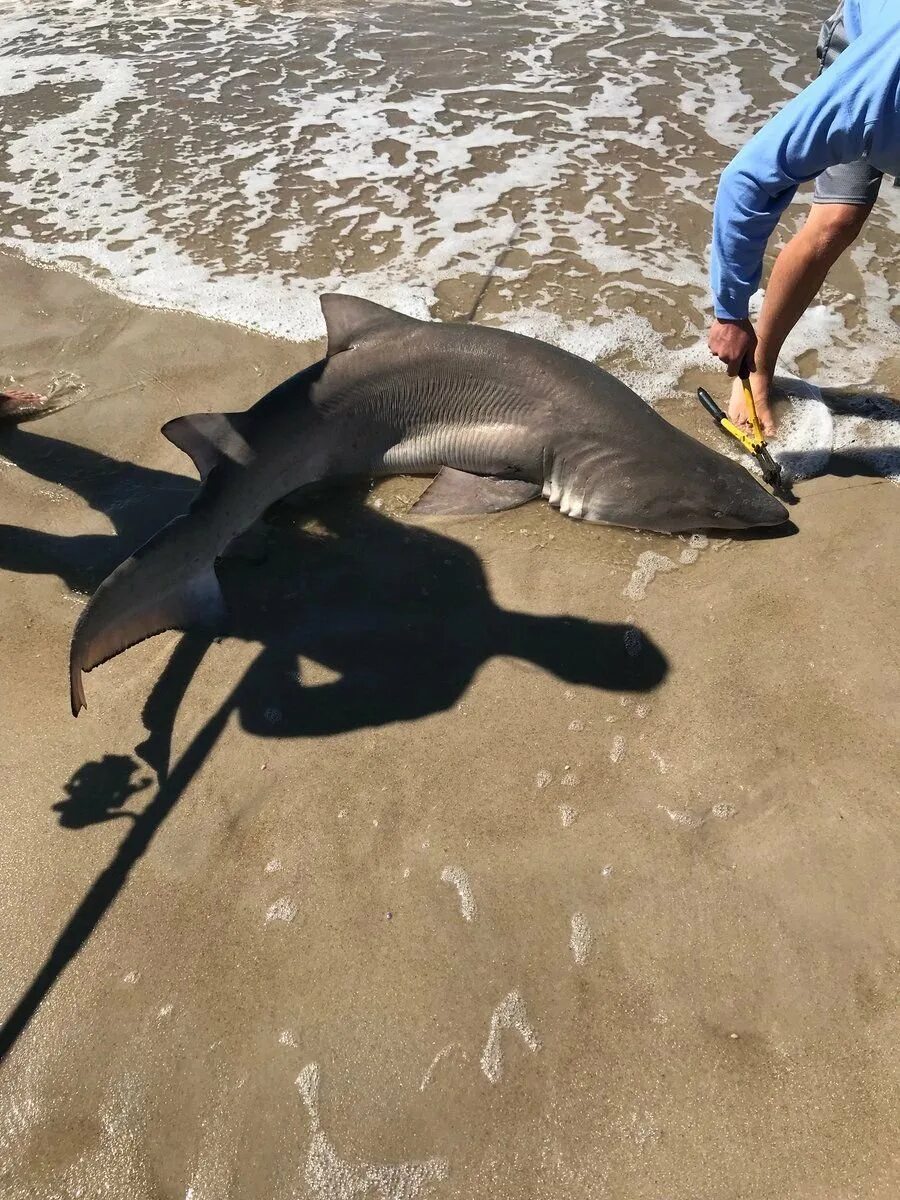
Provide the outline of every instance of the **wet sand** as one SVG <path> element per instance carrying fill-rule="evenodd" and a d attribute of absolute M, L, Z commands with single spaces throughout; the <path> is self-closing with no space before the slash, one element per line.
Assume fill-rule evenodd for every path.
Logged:
<path fill-rule="evenodd" d="M 583 1198 L 697 1200 L 783 1196 L 801 1200 L 896 1196 L 898 1090 L 897 572 L 900 489 L 866 474 L 827 475 L 800 485 L 795 536 L 695 543 L 566 521 L 541 503 L 487 519 L 407 523 L 402 512 L 422 482 L 402 479 L 275 523 L 263 563 L 235 562 L 221 568 L 237 634 L 212 645 L 164 634 L 88 676 L 88 712 L 75 722 L 67 710 L 65 651 L 85 590 L 191 495 L 190 463 L 156 433 L 176 413 L 245 406 L 317 351 L 188 316 L 134 308 L 78 280 L 3 258 L 2 368 L 30 387 L 68 372 L 84 385 L 67 411 L 0 434 L 0 601 L 3 666 L 2 1009 L 10 1013 L 35 979 L 55 983 L 0 1070 L 0 1189 L 5 1197 L 209 1198 Z M 715 436 L 683 395 L 661 410 L 706 439 Z M 80 911 L 42 976 L 56 939 Z"/>

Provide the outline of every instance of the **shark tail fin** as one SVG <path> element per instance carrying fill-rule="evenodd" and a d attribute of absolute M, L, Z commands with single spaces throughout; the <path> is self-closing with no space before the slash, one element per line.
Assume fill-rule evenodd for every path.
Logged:
<path fill-rule="evenodd" d="M 75 717 L 86 704 L 82 674 L 155 634 L 172 629 L 221 629 L 226 612 L 223 595 L 212 562 L 167 574 L 164 570 L 154 570 L 154 565 L 165 567 L 158 559 L 166 553 L 173 525 L 179 524 L 179 518 L 116 569 L 101 585 L 83 611 L 74 631 L 70 651 L 70 696 L 72 712 Z"/>

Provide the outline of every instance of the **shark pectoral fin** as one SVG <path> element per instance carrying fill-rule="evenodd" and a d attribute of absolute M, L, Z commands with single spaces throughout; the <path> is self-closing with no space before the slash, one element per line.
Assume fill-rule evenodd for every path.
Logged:
<path fill-rule="evenodd" d="M 245 461 L 248 456 L 248 448 L 234 422 L 242 414 L 214 413 L 201 413 L 174 418 L 162 426 L 161 432 L 168 440 L 191 458 L 198 471 L 201 481 L 205 480 L 215 466 L 225 457 L 237 462 Z"/>
<path fill-rule="evenodd" d="M 540 495 L 541 485 L 521 480 L 477 475 L 444 466 L 410 510 L 411 515 L 473 515 L 515 508 Z"/>
<path fill-rule="evenodd" d="M 123 596 L 121 603 L 116 603 L 118 590 L 131 573 L 138 569 L 139 559 L 134 556 L 119 567 L 98 590 L 77 624 L 70 649 L 70 697 L 73 716 L 86 706 L 82 675 L 137 643 L 166 630 L 204 629 L 210 632 L 218 632 L 224 624 L 226 608 L 218 579 L 212 565 L 180 580 L 166 590 Z"/>

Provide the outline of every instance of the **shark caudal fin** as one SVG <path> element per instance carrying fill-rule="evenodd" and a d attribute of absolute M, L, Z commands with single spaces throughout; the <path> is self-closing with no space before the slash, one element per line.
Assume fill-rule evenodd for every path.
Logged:
<path fill-rule="evenodd" d="M 172 629 L 221 629 L 226 612 L 223 595 L 212 562 L 204 564 L 182 557 L 179 570 L 177 553 L 178 527 L 185 518 L 179 518 L 118 567 L 100 586 L 83 611 L 74 630 L 70 651 L 70 695 L 72 712 L 75 717 L 86 705 L 82 674 L 155 634 Z"/>

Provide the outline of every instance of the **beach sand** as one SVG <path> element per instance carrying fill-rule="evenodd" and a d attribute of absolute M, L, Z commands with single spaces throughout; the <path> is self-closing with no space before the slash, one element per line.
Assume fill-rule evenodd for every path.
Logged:
<path fill-rule="evenodd" d="M 190 500 L 191 464 L 156 432 L 174 414 L 244 407 L 318 351 L 184 314 L 139 309 L 76 278 L 1 258 L 0 368 L 39 391 L 55 378 L 81 384 L 69 409 L 0 434 L 0 590 L 3 1011 L 48 991 L 0 1070 L 0 1191 L 11 1200 L 83 1196 L 217 1200 L 234 1197 L 685 1200 L 885 1198 L 898 1195 L 898 1030 L 897 615 L 899 488 L 851 463 L 798 486 L 794 536 L 689 541 L 568 522 L 541 503 L 485 519 L 407 522 L 403 514 L 423 481 L 391 480 L 363 498 L 336 497 L 272 526 L 264 560 L 222 566 L 237 633 L 211 646 L 170 633 L 140 645 L 87 677 L 88 709 L 76 722 L 68 712 L 65 653 L 84 595 L 146 535 Z M 668 417 L 718 446 L 715 432 L 684 393 L 659 405 Z"/>

